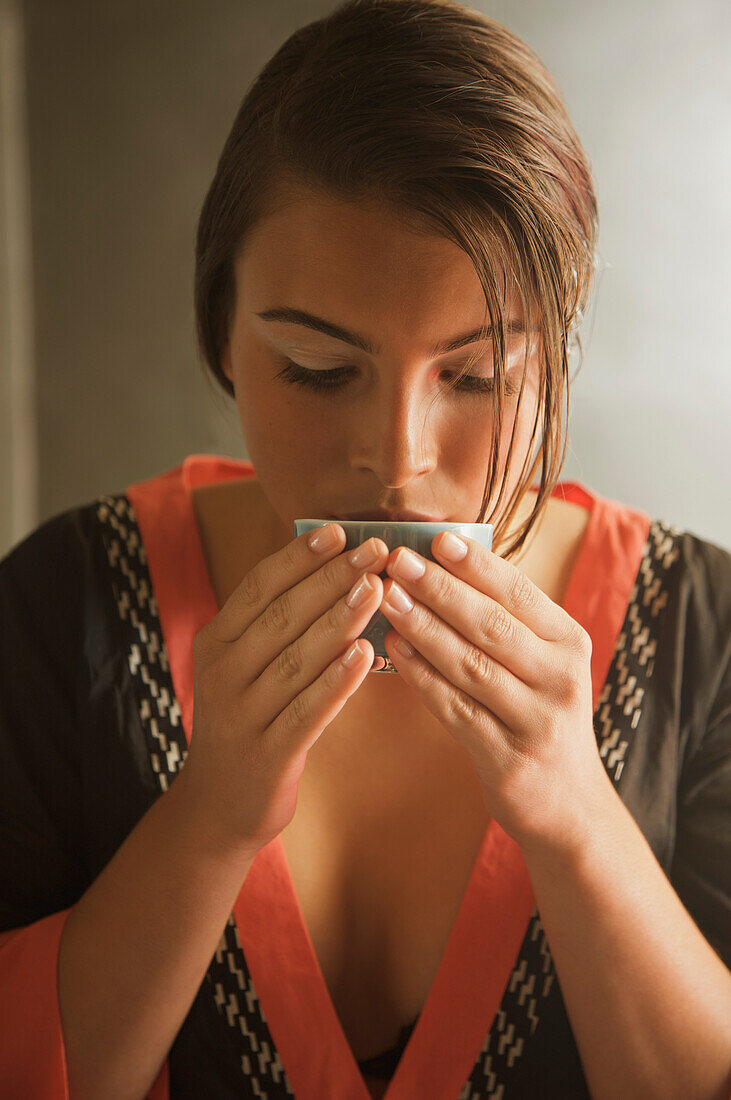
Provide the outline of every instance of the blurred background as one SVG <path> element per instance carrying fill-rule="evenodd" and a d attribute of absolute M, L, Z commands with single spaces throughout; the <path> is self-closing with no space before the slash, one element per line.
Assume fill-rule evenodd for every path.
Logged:
<path fill-rule="evenodd" d="M 190 452 L 247 457 L 235 405 L 206 383 L 195 349 L 192 292 L 195 231 L 199 210 L 239 103 L 258 71 L 295 28 L 333 9 L 326 0 L 124 0 L 0 0 L 0 463 L 0 557 L 47 517 L 175 466 Z M 731 383 L 728 330 L 731 289 L 731 67 L 731 5 L 725 0 L 535 0 L 493 0 L 471 4 L 519 35 L 537 52 L 554 76 L 592 164 L 599 198 L 601 266 L 594 301 L 581 330 L 585 360 L 572 389 L 568 456 L 561 475 L 731 549 L 731 512 L 728 486 Z"/>

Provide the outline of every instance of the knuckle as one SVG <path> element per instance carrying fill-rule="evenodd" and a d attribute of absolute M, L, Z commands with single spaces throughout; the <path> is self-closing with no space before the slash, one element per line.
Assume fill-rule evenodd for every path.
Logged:
<path fill-rule="evenodd" d="M 287 719 L 289 726 L 293 728 L 300 728 L 307 725 L 310 720 L 310 708 L 304 696 L 301 692 L 294 697 L 286 711 Z"/>
<path fill-rule="evenodd" d="M 450 721 L 459 724 L 469 724 L 474 722 L 477 717 L 477 705 L 475 700 L 465 693 L 457 691 L 449 692 L 447 705 Z"/>
<path fill-rule="evenodd" d="M 262 622 L 266 630 L 276 637 L 280 637 L 287 632 L 292 620 L 292 603 L 290 592 L 286 591 L 267 606 L 262 617 Z"/>
<path fill-rule="evenodd" d="M 283 563 L 285 572 L 297 572 L 301 571 L 302 565 L 302 543 L 297 540 L 292 540 L 283 549 Z"/>
<path fill-rule="evenodd" d="M 321 568 L 311 578 L 315 583 L 317 604 L 332 604 L 334 598 L 342 593 L 344 582 L 349 585 L 353 583 L 350 574 L 350 567 L 343 569 L 344 562 L 339 559 L 335 559 L 326 566 Z"/>
<path fill-rule="evenodd" d="M 260 572 L 256 567 L 247 573 L 241 582 L 239 590 L 241 600 L 246 607 L 253 608 L 259 605 L 263 597 L 263 580 Z"/>
<path fill-rule="evenodd" d="M 491 682 L 494 678 L 494 663 L 480 647 L 470 646 L 462 656 L 459 663 L 459 672 L 466 682 L 473 684 Z"/>
<path fill-rule="evenodd" d="M 590 658 L 592 654 L 592 642 L 590 634 L 572 617 L 566 614 L 565 619 L 565 634 L 561 640 L 566 645 L 575 653 L 582 657 Z"/>
<path fill-rule="evenodd" d="M 560 640 L 580 657 L 591 657 L 591 636 L 587 630 L 570 615 L 564 612 L 564 635 Z"/>
<path fill-rule="evenodd" d="M 438 622 L 433 614 L 425 613 L 421 610 L 419 617 L 418 627 L 420 637 L 424 640 L 427 645 L 432 642 L 438 645 L 440 638 L 440 627 Z M 411 615 L 415 614 L 412 610 Z"/>
<path fill-rule="evenodd" d="M 581 671 L 573 660 L 567 659 L 560 667 L 558 673 L 554 678 L 554 684 L 559 701 L 572 702 L 582 693 L 585 681 Z"/>
<path fill-rule="evenodd" d="M 217 614 L 195 634 L 191 647 L 195 665 L 203 667 L 213 663 L 215 656 L 221 652 L 220 645 L 227 645 L 227 641 L 222 635 L 222 624 Z"/>
<path fill-rule="evenodd" d="M 440 600 L 444 601 L 448 599 L 450 594 L 453 590 L 453 581 L 448 573 L 443 570 L 436 570 L 430 586 L 433 595 Z"/>
<path fill-rule="evenodd" d="M 276 661 L 276 671 L 278 678 L 287 682 L 291 682 L 297 680 L 302 672 L 302 662 L 295 646 L 287 646 L 279 655 Z"/>
<path fill-rule="evenodd" d="M 331 592 L 334 581 L 340 576 L 342 569 L 340 560 L 336 558 L 325 566 L 320 568 L 316 573 L 312 575 L 318 590 L 318 594 L 322 593 L 323 595 Z"/>
<path fill-rule="evenodd" d="M 575 622 L 574 642 L 576 649 L 580 656 L 588 660 L 591 658 L 593 650 L 591 635 L 579 624 Z"/>
<path fill-rule="evenodd" d="M 514 630 L 512 618 L 500 604 L 490 601 L 483 613 L 480 625 L 481 634 L 486 640 L 497 641 L 504 644 L 512 641 Z"/>
<path fill-rule="evenodd" d="M 513 580 L 509 595 L 510 601 L 518 612 L 529 612 L 535 609 L 538 603 L 538 592 L 535 585 L 525 574 L 518 572 Z"/>

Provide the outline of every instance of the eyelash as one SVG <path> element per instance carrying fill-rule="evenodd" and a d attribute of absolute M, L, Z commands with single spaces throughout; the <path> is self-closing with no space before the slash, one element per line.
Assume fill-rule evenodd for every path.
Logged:
<path fill-rule="evenodd" d="M 286 359 L 286 366 L 275 376 L 287 382 L 322 391 L 327 390 L 341 390 L 347 383 L 353 367 L 341 367 L 326 371 L 313 371 Z M 454 388 L 469 396 L 491 396 L 494 392 L 494 380 L 467 375 Z M 513 396 L 519 392 L 519 388 L 506 379 L 506 396 Z M 332 381 L 324 381 L 323 378 L 336 379 Z"/>

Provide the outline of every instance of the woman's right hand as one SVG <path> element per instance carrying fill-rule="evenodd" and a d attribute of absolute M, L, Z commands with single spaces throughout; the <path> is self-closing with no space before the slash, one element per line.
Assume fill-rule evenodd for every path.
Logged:
<path fill-rule="evenodd" d="M 341 661 L 380 606 L 384 585 L 378 574 L 384 570 L 389 551 L 384 541 L 375 538 L 362 545 L 374 549 L 375 559 L 356 566 L 351 560 L 354 550 L 342 555 L 346 537 L 340 524 L 328 524 L 336 539 L 332 546 L 320 553 L 309 548 L 306 532 L 250 570 L 214 618 L 194 637 L 194 707 L 191 743 L 179 778 L 192 810 L 214 845 L 227 847 L 251 858 L 282 831 L 294 816 L 298 785 L 309 750 L 369 673 L 375 656 L 371 643 L 362 638 L 358 641 L 360 656 L 350 668 Z M 345 599 L 363 579 L 369 585 L 365 601 L 352 610 Z"/>

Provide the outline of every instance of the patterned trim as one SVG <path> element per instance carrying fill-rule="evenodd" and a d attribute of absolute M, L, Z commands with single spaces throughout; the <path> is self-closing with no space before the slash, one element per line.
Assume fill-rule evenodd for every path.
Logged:
<path fill-rule="evenodd" d="M 135 684 L 139 718 L 144 732 L 152 768 L 163 794 L 186 760 L 187 752 L 180 710 L 175 695 L 145 553 L 133 507 L 125 495 L 100 497 L 96 503 L 96 515 L 100 523 L 116 602 L 127 650 L 128 665 Z M 294 1095 L 278 1055 L 245 960 L 232 911 L 206 975 L 217 1010 L 237 1041 L 242 1075 L 246 1083 L 240 1095 L 265 1100 L 280 1100 Z"/>
<path fill-rule="evenodd" d="M 595 728 L 599 751 L 609 777 L 617 784 L 627 761 L 641 716 L 646 683 L 652 676 L 663 610 L 667 604 L 669 572 L 679 555 L 677 539 L 682 533 L 679 529 L 657 520 L 652 520 L 637 575 L 630 597 L 622 629 L 617 639 L 613 660 L 595 711 Z M 459 1100 L 508 1100 L 520 1069 L 520 1059 L 542 1016 L 549 1012 L 551 999 L 561 995 L 550 950 L 536 906 L 533 911 L 526 934 L 494 1023 L 474 1067 L 459 1096 Z"/>
<path fill-rule="evenodd" d="M 652 521 L 635 583 L 631 593 L 626 617 L 616 645 L 614 660 L 597 705 L 597 716 L 600 727 L 598 738 L 600 755 L 611 778 L 618 783 L 623 770 L 630 737 L 640 721 L 645 690 L 644 685 L 653 675 L 658 636 L 658 616 L 667 604 L 668 592 L 665 582 L 667 573 L 678 557 L 677 537 L 683 532 L 659 521 Z"/>

